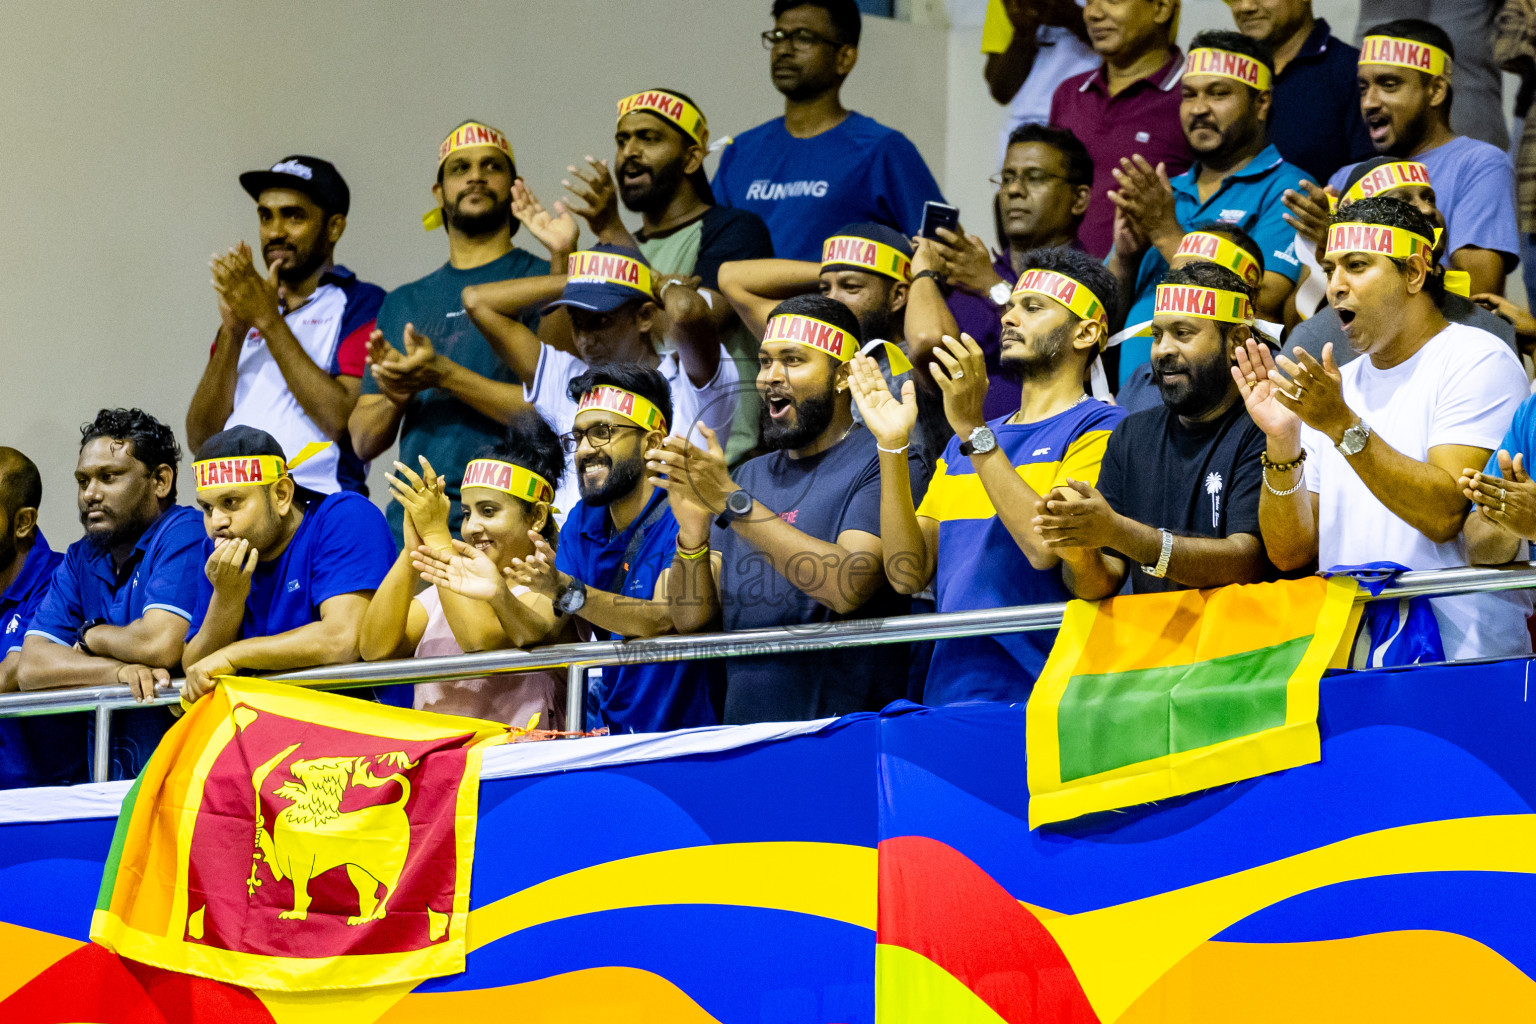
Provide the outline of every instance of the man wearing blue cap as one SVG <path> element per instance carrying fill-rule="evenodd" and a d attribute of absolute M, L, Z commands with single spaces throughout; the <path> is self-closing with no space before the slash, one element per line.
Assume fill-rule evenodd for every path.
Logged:
<path fill-rule="evenodd" d="M 673 432 L 701 440 L 700 424 L 717 433 L 727 433 L 736 408 L 740 383 L 737 366 L 722 347 L 706 304 L 697 289 L 697 278 L 656 278 L 639 250 L 615 245 L 598 245 L 589 250 L 572 251 L 578 231 L 568 212 L 555 219 L 544 216 L 532 229 L 550 246 L 555 265 L 565 262 L 569 273 L 509 280 L 465 289 L 464 307 L 501 359 L 524 381 L 524 395 L 560 435 L 571 431 L 578 406 L 567 392 L 567 383 L 597 364 L 634 363 L 659 369 L 672 390 Z M 517 319 L 520 312 L 541 307 L 569 313 L 576 354 L 549 346 Z M 573 475 L 569 471 L 557 487 L 556 508 L 572 509 L 578 497 Z M 521 216 L 535 217 L 536 200 L 517 207 Z"/>

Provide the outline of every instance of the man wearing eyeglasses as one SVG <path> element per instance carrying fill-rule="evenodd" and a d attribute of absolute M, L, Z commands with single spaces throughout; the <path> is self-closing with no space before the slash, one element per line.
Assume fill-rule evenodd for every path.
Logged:
<path fill-rule="evenodd" d="M 757 213 L 769 227 L 775 253 L 783 259 L 810 261 L 819 259 L 822 241 L 844 223 L 871 222 L 886 225 L 910 237 L 919 231 L 925 202 L 943 202 L 941 191 L 915 146 L 902 133 L 843 107 L 839 91 L 857 61 L 861 19 L 855 0 L 774 0 L 774 28 L 762 34 L 775 87 L 785 98 L 785 115 L 742 133 L 723 153 L 712 185 L 719 204 Z"/>
<path fill-rule="evenodd" d="M 595 639 L 654 636 L 675 631 L 666 593 L 677 544 L 678 527 L 665 490 L 654 487 L 646 474 L 645 451 L 664 442 L 674 413 L 671 386 L 657 369 L 632 363 L 612 363 L 582 373 L 567 383 L 565 392 L 578 409 L 570 430 L 560 438 L 572 461 L 581 499 L 570 511 L 555 554 L 543 543 L 519 580 L 550 597 L 557 611 L 578 617 L 584 633 Z M 701 662 L 678 661 L 608 667 L 590 681 L 588 729 L 604 725 L 614 733 L 647 733 L 718 724 Z"/>

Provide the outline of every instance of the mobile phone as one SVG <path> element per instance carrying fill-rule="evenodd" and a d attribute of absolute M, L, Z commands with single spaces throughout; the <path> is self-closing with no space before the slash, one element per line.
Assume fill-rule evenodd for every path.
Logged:
<path fill-rule="evenodd" d="M 959 227 L 959 208 L 945 204 L 929 201 L 925 203 L 920 236 L 942 241 L 937 234 L 937 229 L 941 228 L 958 233 Z"/>

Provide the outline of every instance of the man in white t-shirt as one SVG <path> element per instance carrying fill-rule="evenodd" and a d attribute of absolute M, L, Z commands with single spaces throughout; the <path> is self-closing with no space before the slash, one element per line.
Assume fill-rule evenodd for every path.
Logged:
<path fill-rule="evenodd" d="M 1250 342 L 1233 371 L 1253 419 L 1267 435 L 1260 529 L 1270 557 L 1281 569 L 1299 569 L 1315 558 L 1321 568 L 1387 561 L 1420 571 L 1469 564 L 1463 529 L 1470 506 L 1457 481 L 1464 467 L 1484 465 L 1501 440 L 1527 389 L 1523 370 L 1509 348 L 1491 334 L 1465 325 L 1447 323 L 1432 293 L 1440 279 L 1429 274 L 1432 226 L 1416 209 L 1390 196 L 1358 200 L 1331 220 L 1322 266 L 1328 277 L 1328 299 L 1351 346 L 1363 356 L 1339 369 L 1328 344 L 1321 364 L 1298 346 L 1295 363 Z M 1448 659 L 1526 655 L 1532 650 L 1524 620 L 1531 607 L 1523 593 L 1445 597 L 1432 602 Z"/>
<path fill-rule="evenodd" d="M 737 405 L 740 384 L 737 366 L 722 347 L 696 279 L 656 278 L 639 250 L 613 245 L 599 245 L 590 250 L 571 252 L 578 231 L 568 212 L 552 219 L 522 192 L 514 197 L 514 210 L 550 249 L 553 275 L 520 278 L 469 287 L 463 293 L 464 308 L 499 356 L 522 380 L 525 397 L 559 434 L 571 432 L 578 407 L 567 391 L 568 382 L 597 364 L 632 363 L 656 368 L 670 384 L 673 405 L 672 432 L 704 445 L 699 425 L 726 435 Z M 557 487 L 555 507 L 568 512 L 580 498 L 574 474 L 569 468 Z M 548 309 L 537 336 L 515 317 L 529 307 Z M 563 340 L 565 313 L 569 314 L 569 341 Z"/>
<path fill-rule="evenodd" d="M 1080 0 L 1048 0 L 1041 2 L 1021 0 L 989 0 L 982 32 L 982 53 L 986 55 L 984 74 L 993 100 L 1007 107 L 1007 122 L 1001 133 L 1001 159 L 1005 159 L 1010 133 L 1022 124 L 1048 124 L 1055 88 L 1068 77 L 1096 69 L 1102 60 L 1089 43 Z"/>

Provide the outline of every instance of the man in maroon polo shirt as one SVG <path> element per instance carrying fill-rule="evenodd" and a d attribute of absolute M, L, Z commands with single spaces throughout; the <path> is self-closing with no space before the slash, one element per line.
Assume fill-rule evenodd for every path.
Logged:
<path fill-rule="evenodd" d="M 1115 208 L 1105 194 L 1117 186 L 1111 174 L 1122 158 L 1140 154 L 1153 168 L 1162 163 L 1169 178 L 1186 170 L 1193 158 L 1179 120 L 1183 55 L 1173 43 L 1179 6 L 1177 0 L 1087 0 L 1083 13 L 1091 45 L 1104 61 L 1097 70 L 1065 79 L 1053 97 L 1050 124 L 1073 131 L 1086 145 L 1095 165 L 1092 196 L 1078 236 L 1084 249 L 1102 259 L 1111 249 Z"/>

